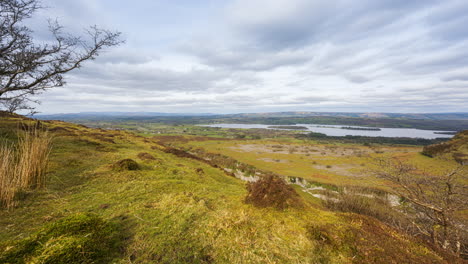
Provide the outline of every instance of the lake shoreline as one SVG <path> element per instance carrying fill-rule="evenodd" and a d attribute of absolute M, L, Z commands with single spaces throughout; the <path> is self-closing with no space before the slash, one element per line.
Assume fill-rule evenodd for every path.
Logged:
<path fill-rule="evenodd" d="M 448 138 L 452 138 L 455 131 L 446 131 L 426 130 L 411 128 L 393 128 L 367 127 L 355 126 L 335 125 L 313 124 L 295 124 L 288 127 L 301 127 L 301 131 L 320 133 L 330 136 L 337 137 L 356 136 L 379 137 L 402 138 L 420 138 L 425 139 Z M 280 129 L 278 125 L 258 124 L 221 123 L 223 124 L 210 124 L 200 125 L 198 126 L 241 129 L 266 129 L 281 130 L 298 131 L 298 129 L 289 129 L 282 125 Z M 343 129 L 344 126 L 348 129 Z"/>

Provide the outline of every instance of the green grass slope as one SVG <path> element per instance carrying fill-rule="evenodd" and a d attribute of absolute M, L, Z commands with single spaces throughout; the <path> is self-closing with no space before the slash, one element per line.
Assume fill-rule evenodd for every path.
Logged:
<path fill-rule="evenodd" d="M 452 263 L 419 241 L 398 232 L 374 219 L 354 214 L 330 212 L 309 201 L 311 197 L 301 192 L 305 205 L 301 208 L 281 210 L 270 208 L 258 208 L 243 202 L 247 193 L 245 183 L 197 160 L 178 157 L 162 151 L 162 147 L 152 140 L 123 131 L 105 131 L 57 121 L 41 121 L 40 126 L 52 131 L 55 136 L 48 175 L 48 187 L 44 190 L 24 193 L 19 206 L 11 210 L 0 209 L 0 262 L 5 263 Z M 4 115 L 0 120 L 0 144 L 15 140 L 15 135 L 20 129 L 19 121 L 30 126 L 33 121 Z M 118 166 L 123 159 L 132 159 L 138 163 L 134 170 Z M 103 246 L 85 247 L 91 243 Z"/>

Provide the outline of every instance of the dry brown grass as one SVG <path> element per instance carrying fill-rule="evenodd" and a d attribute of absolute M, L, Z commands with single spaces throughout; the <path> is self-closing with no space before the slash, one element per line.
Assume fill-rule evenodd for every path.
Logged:
<path fill-rule="evenodd" d="M 245 197 L 245 202 L 253 205 L 259 207 L 273 207 L 281 210 L 290 207 L 302 207 L 303 203 L 296 191 L 282 179 L 276 176 L 268 175 L 255 182 L 247 184 L 247 188 L 248 194 L 246 198 Z"/>
<path fill-rule="evenodd" d="M 15 193 L 15 188 L 12 187 L 18 184 L 15 182 L 17 181 L 15 173 L 15 159 L 13 151 L 10 147 L 6 146 L 2 146 L 0 149 L 0 207 L 9 207 L 14 199 Z"/>
<path fill-rule="evenodd" d="M 18 143 L 14 145 L 3 145 L 0 149 L 0 206 L 8 208 L 14 206 L 17 202 L 16 196 L 19 192 L 24 190 L 39 189 L 45 187 L 46 183 L 46 173 L 51 146 L 52 138 L 48 132 L 37 129 L 33 129 L 20 136 Z"/>

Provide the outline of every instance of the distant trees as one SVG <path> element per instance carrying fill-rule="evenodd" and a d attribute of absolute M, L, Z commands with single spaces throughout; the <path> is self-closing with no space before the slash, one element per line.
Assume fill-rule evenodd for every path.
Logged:
<path fill-rule="evenodd" d="M 35 108 L 29 105 L 28 105 L 27 101 L 32 101 L 25 97 L 17 97 L 7 100 L 1 100 L 0 103 L 7 112 L 11 114 L 16 112 L 20 110 L 27 110 L 29 111 L 28 115 L 32 115 L 36 113 Z M 38 103 L 37 101 L 33 101 L 31 102 Z"/>
<path fill-rule="evenodd" d="M 353 136 L 349 135 L 345 136 L 328 136 L 325 134 L 315 132 L 311 132 L 307 134 L 297 134 L 295 138 L 302 139 L 325 140 L 328 142 L 334 141 L 335 142 L 346 143 L 371 144 L 393 144 L 416 145 L 422 145 L 424 146 L 444 142 L 448 140 L 447 138 L 426 139 L 422 138 L 386 137 L 380 137 L 358 136 Z"/>
<path fill-rule="evenodd" d="M 378 162 L 380 168 L 377 172 L 377 176 L 390 181 L 395 185 L 395 192 L 406 201 L 412 204 L 416 211 L 416 217 L 412 223 L 418 229 L 421 234 L 431 238 L 433 243 L 443 249 L 453 253 L 459 257 L 462 252 L 463 248 L 466 244 L 467 235 L 462 218 L 459 218 L 461 211 L 468 209 L 468 186 L 465 185 L 468 178 L 468 171 L 466 166 L 459 165 L 441 174 L 433 173 L 429 173 L 414 166 L 396 159 L 379 159 Z"/>
<path fill-rule="evenodd" d="M 86 30 L 86 36 L 75 36 L 63 33 L 63 27 L 56 21 L 49 21 L 49 28 L 52 38 L 46 43 L 40 44 L 33 40 L 32 30 L 23 24 L 24 20 L 31 17 L 41 7 L 38 0 L 0 0 L 0 102 L 10 111 L 24 108 L 31 95 L 37 94 L 47 89 L 65 85 L 64 74 L 81 66 L 84 61 L 96 59 L 102 49 L 121 44 L 120 33 L 106 30 L 93 26 Z M 14 106 L 23 106 L 18 108 Z"/>

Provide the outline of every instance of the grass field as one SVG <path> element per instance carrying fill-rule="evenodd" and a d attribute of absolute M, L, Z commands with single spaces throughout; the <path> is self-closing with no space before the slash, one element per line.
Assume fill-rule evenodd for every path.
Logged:
<path fill-rule="evenodd" d="M 377 169 L 375 159 L 385 157 L 394 157 L 416 165 L 427 170 L 443 172 L 447 168 L 454 166 L 454 161 L 430 158 L 421 154 L 422 147 L 406 146 L 371 145 L 365 146 L 357 144 L 326 144 L 309 141 L 284 138 L 269 140 L 220 140 L 186 136 L 182 138 L 178 136 L 156 136 L 155 139 L 182 147 L 201 148 L 208 152 L 226 155 L 261 169 L 287 176 L 294 176 L 321 183 L 339 185 L 351 185 L 379 187 L 385 185 L 384 182 L 374 177 L 372 172 Z"/>
<path fill-rule="evenodd" d="M 329 211 L 315 198 L 295 188 L 305 202 L 305 207 L 282 210 L 271 208 L 258 208 L 243 202 L 247 193 L 245 183 L 201 161 L 179 157 L 163 152 L 164 147 L 157 143 L 159 138 L 149 138 L 122 131 L 95 129 L 57 121 L 41 122 L 54 136 L 46 189 L 25 192 L 17 208 L 0 211 L 0 260 L 20 246 L 24 239 L 30 239 L 45 226 L 78 214 L 89 213 L 117 225 L 121 234 L 120 246 L 110 256 L 109 263 L 449 263 L 445 256 L 436 252 L 424 243 L 400 232 L 372 218 L 355 214 Z M 428 163 L 419 153 L 420 149 L 410 147 L 376 148 L 342 145 L 317 145 L 288 139 L 280 140 L 224 140 L 206 139 L 174 143 L 231 156 L 240 161 L 285 175 L 296 175 L 319 182 L 337 184 L 376 184 L 376 180 L 362 173 L 369 155 L 400 155 L 415 162 Z M 18 263 L 27 263 L 58 256 L 47 245 L 52 245 L 50 240 L 43 251 L 26 252 L 16 256 Z M 0 132 L 5 141 L 15 142 L 19 119 L 5 118 L 0 121 Z M 140 170 L 119 170 L 114 166 L 118 161 L 129 158 L 137 161 Z M 140 159 L 142 152 L 150 154 L 154 159 Z M 353 153 L 362 153 L 362 157 L 355 157 Z"/>

